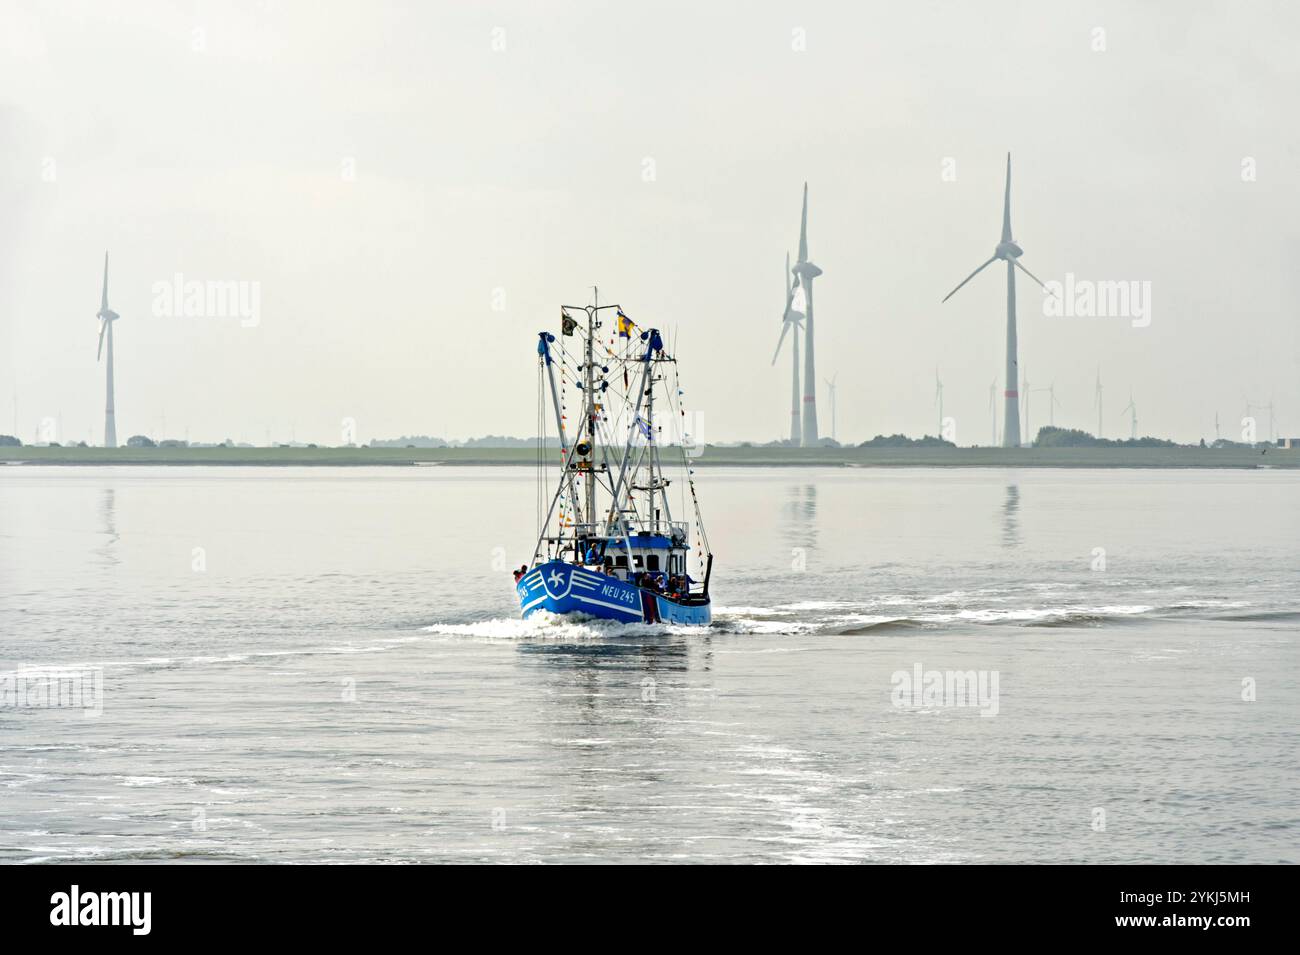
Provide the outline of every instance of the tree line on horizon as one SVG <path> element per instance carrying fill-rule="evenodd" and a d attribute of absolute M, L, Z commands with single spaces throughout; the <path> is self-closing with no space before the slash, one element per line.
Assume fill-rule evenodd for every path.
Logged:
<path fill-rule="evenodd" d="M 1151 436 L 1121 439 L 1099 438 L 1083 430 L 1043 425 L 1032 443 L 1034 448 L 1165 448 L 1256 449 L 1273 447 L 1269 442 L 1237 442 L 1221 438 L 1209 443 L 1202 439 L 1196 444 L 1184 444 Z M 462 441 L 419 435 L 387 439 L 374 439 L 360 447 L 383 448 L 533 448 L 540 446 L 538 437 L 523 438 L 501 435 L 487 435 Z M 843 444 L 831 438 L 822 438 L 818 448 L 958 448 L 957 443 L 931 435 L 914 438 L 900 433 L 879 435 L 856 444 Z M 231 447 L 251 448 L 256 446 L 230 440 L 214 443 L 188 442 L 176 439 L 155 440 L 143 435 L 134 435 L 127 439 L 126 446 L 137 448 L 198 448 Z M 792 446 L 789 440 L 779 439 L 767 442 L 738 441 L 705 443 L 706 447 L 775 448 Z M 0 433 L 0 447 L 21 447 L 25 444 L 15 436 Z M 331 447 L 325 444 L 276 444 L 280 448 L 304 448 Z M 541 440 L 544 447 L 559 449 L 558 440 L 552 436 Z M 66 446 L 85 448 L 87 442 L 79 441 Z M 52 441 L 48 446 L 63 446 Z"/>

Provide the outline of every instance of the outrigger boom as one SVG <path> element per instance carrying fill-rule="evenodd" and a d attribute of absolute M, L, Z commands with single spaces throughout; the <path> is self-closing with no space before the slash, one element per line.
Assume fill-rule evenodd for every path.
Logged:
<path fill-rule="evenodd" d="M 685 430 L 676 357 L 667 354 L 658 328 L 640 329 L 617 304 L 600 305 L 594 289 L 593 305 L 561 307 L 561 338 L 548 331 L 538 332 L 539 401 L 538 470 L 538 536 L 532 560 L 514 575 L 523 617 L 542 611 L 632 622 L 706 624 L 712 620 L 709 587 L 713 561 L 701 518 L 691 466 L 694 446 Z M 656 411 L 656 398 L 671 373 L 674 387 L 659 398 L 678 427 L 665 446 L 680 450 L 683 473 L 682 505 L 688 492 L 695 522 L 697 561 L 705 567 L 702 583 L 689 576 L 691 524 L 674 519 L 661 454 L 663 428 Z M 558 440 L 561 470 L 543 517 L 541 508 L 550 485 L 544 405 L 548 391 Z M 570 384 L 581 393 L 581 415 L 573 438 L 568 435 L 565 396 Z M 615 311 L 615 333 L 607 343 L 597 340 L 604 312 Z M 563 343 L 570 337 L 583 339 L 576 356 Z M 570 312 L 586 314 L 585 331 Z"/>

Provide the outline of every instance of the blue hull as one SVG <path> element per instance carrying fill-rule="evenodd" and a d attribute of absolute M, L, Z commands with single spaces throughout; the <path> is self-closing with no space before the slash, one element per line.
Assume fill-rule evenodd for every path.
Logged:
<path fill-rule="evenodd" d="M 550 561 L 531 570 L 518 581 L 516 587 L 524 619 L 541 610 L 557 614 L 578 614 L 625 623 L 660 622 L 693 625 L 708 625 L 711 621 L 711 608 L 708 602 L 683 605 L 613 577 L 561 561 Z"/>

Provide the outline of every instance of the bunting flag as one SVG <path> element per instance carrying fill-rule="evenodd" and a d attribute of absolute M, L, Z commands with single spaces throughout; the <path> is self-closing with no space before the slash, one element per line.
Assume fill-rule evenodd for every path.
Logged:
<path fill-rule="evenodd" d="M 568 313 L 562 310 L 561 318 L 562 326 L 562 334 L 566 336 L 574 336 L 577 323 Z"/>

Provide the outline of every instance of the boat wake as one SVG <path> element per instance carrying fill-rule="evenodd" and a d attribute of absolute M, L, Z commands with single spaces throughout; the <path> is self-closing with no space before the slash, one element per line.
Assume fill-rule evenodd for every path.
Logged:
<path fill-rule="evenodd" d="M 422 629 L 427 633 L 453 639 L 476 641 L 594 641 L 650 638 L 680 635 L 856 635 L 900 633 L 922 630 L 958 630 L 988 626 L 1042 628 L 1118 627 L 1156 617 L 1201 617 L 1207 619 L 1255 619 L 1260 615 L 1241 612 L 1242 602 L 1213 600 L 1136 603 L 1061 601 L 1017 599 L 1012 593 L 989 592 L 973 593 L 954 592 L 940 595 L 882 595 L 867 601 L 802 601 L 768 607 L 745 605 L 717 607 L 712 624 L 705 628 L 656 624 L 622 624 L 607 620 L 541 613 L 527 619 L 501 618 L 464 622 L 435 623 Z M 1264 615 L 1271 619 L 1288 618 L 1294 615 L 1290 613 Z"/>
<path fill-rule="evenodd" d="M 556 641 L 560 642 L 635 637 L 652 637 L 680 633 L 701 632 L 699 627 L 656 624 L 620 623 L 616 621 L 570 613 L 561 615 L 539 610 L 525 619 L 511 617 L 490 619 L 466 623 L 436 623 L 423 628 L 425 632 L 446 637 L 474 640 L 525 641 Z"/>

